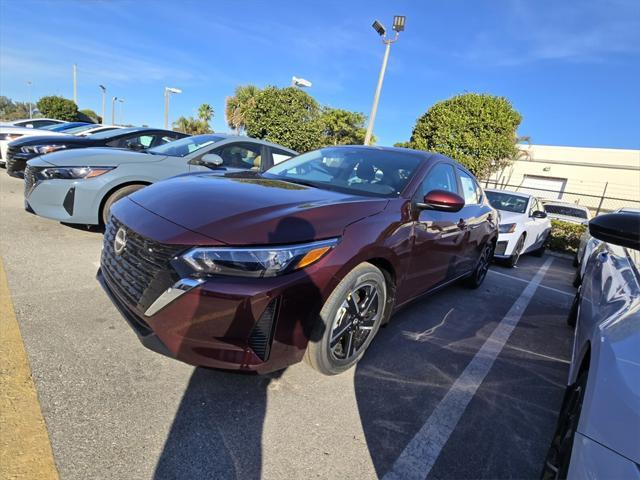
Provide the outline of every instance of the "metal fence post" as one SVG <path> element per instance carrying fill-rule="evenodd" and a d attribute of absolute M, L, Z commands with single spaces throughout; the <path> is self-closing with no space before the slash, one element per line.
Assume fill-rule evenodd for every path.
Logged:
<path fill-rule="evenodd" d="M 599 215 L 602 205 L 604 200 L 608 185 L 608 182 L 606 182 L 604 188 L 596 213 L 596 216 Z"/>

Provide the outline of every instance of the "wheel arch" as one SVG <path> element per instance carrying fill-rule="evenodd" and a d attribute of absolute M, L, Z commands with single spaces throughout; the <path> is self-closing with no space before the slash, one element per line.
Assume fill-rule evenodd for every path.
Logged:
<path fill-rule="evenodd" d="M 389 322 L 395 301 L 396 288 L 397 284 L 397 278 L 395 269 L 390 261 L 383 257 L 374 257 L 364 261 L 372 264 L 380 270 L 385 278 L 387 289 L 387 298 L 384 315 L 382 322 L 383 325 Z"/>
<path fill-rule="evenodd" d="M 97 213 L 99 221 L 101 225 L 103 224 L 102 217 L 102 211 L 109 197 L 114 193 L 122 188 L 129 186 L 136 185 L 148 186 L 153 183 L 149 181 L 138 180 L 134 180 L 121 183 L 111 187 L 102 197 L 100 200 Z"/>

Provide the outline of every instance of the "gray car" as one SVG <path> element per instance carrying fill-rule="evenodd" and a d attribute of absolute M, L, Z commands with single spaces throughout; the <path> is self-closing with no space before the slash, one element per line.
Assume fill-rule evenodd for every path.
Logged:
<path fill-rule="evenodd" d="M 632 212 L 621 212 L 598 216 L 589 222 L 589 230 L 598 243 L 585 261 L 586 266 L 584 277 L 568 320 L 569 324 L 575 327 L 573 352 L 568 384 L 557 427 L 546 462 L 543 479 L 640 479 L 640 215 Z"/>
<path fill-rule="evenodd" d="M 92 225 L 106 223 L 111 205 L 121 198 L 156 181 L 181 174 L 206 171 L 262 170 L 293 156 L 296 152 L 276 144 L 246 137 L 213 134 L 189 137 L 155 147 L 142 152 L 109 148 L 90 148 L 55 152 L 30 160 L 25 171 L 25 209 L 40 216 L 68 223 Z"/>

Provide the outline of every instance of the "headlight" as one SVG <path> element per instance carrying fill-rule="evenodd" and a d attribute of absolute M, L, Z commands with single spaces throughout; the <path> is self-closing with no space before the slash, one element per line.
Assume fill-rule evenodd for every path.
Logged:
<path fill-rule="evenodd" d="M 45 154 L 50 153 L 54 151 L 63 149 L 68 148 L 64 145 L 37 145 L 33 146 L 25 146 L 20 148 L 23 153 L 28 153 Z"/>
<path fill-rule="evenodd" d="M 303 268 L 316 262 L 334 247 L 338 243 L 337 239 L 326 240 L 297 245 L 282 247 L 230 248 L 223 247 L 205 248 L 195 248 L 183 255 L 182 259 L 198 273 L 260 278 L 265 277 L 272 277 Z"/>
<path fill-rule="evenodd" d="M 14 134 L 6 133 L 4 134 L 0 134 L 0 140 L 4 140 L 9 142 L 17 139 L 23 136 L 22 134 Z"/>
<path fill-rule="evenodd" d="M 509 224 L 503 224 L 499 225 L 499 233 L 512 233 L 514 232 L 516 228 L 516 224 L 515 223 L 511 223 Z"/>
<path fill-rule="evenodd" d="M 97 177 L 114 169 L 116 167 L 53 167 L 49 168 L 46 168 L 38 172 L 39 179 L 43 180 L 56 179 L 83 179 Z"/>

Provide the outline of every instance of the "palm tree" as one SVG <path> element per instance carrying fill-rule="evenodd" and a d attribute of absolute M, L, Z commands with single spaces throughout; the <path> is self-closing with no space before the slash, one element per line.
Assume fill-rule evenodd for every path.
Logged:
<path fill-rule="evenodd" d="M 225 115 L 228 125 L 238 133 L 244 130 L 247 113 L 255 104 L 256 97 L 260 91 L 259 87 L 249 84 L 242 86 L 238 86 L 235 91 L 233 96 L 227 97 L 225 108 Z"/>
<path fill-rule="evenodd" d="M 200 106 L 198 110 L 198 118 L 204 122 L 208 122 L 212 119 L 214 115 L 214 111 L 212 107 L 208 104 L 205 103 Z"/>

